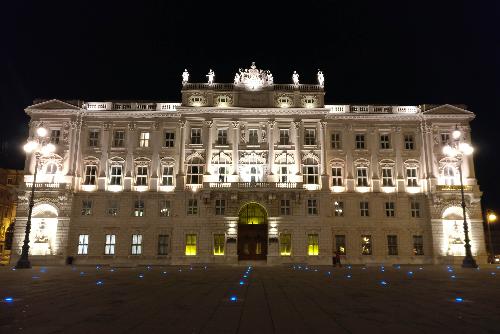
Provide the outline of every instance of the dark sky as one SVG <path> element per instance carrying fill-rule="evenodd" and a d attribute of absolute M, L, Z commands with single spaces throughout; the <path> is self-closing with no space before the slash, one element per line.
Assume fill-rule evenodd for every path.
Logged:
<path fill-rule="evenodd" d="M 73 1 L 14 1 L 0 4 L 0 99 L 2 150 L 0 166 L 22 168 L 23 160 L 19 149 L 25 140 L 27 118 L 22 110 L 36 98 L 65 98 L 89 100 L 122 99 L 153 99 L 177 102 L 180 97 L 180 73 L 188 67 L 193 81 L 204 81 L 209 68 L 216 70 L 216 82 L 231 82 L 235 71 L 255 60 L 259 67 L 271 70 L 277 83 L 290 82 L 292 70 L 298 70 L 302 82 L 314 82 L 317 69 L 321 68 L 326 76 L 327 103 L 379 103 L 407 105 L 429 103 L 465 104 L 478 115 L 472 125 L 478 178 L 484 194 L 485 207 L 500 209 L 500 183 L 496 175 L 500 162 L 498 146 L 500 94 L 500 9 L 497 1 L 358 1 L 308 0 L 299 5 L 291 1 L 201 1 L 197 4 L 193 1 Z"/>

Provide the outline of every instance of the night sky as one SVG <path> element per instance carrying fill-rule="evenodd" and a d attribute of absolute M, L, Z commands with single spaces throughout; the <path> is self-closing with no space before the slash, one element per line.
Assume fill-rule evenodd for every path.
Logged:
<path fill-rule="evenodd" d="M 21 147 L 26 138 L 28 119 L 23 110 L 36 98 L 97 100 L 120 99 L 150 99 L 176 102 L 180 100 L 181 73 L 186 67 L 191 73 L 190 81 L 205 81 L 209 67 L 215 70 L 217 82 L 231 82 L 238 68 L 247 68 L 253 60 L 259 68 L 271 70 L 277 83 L 290 83 L 292 70 L 297 70 L 302 83 L 315 83 L 318 68 L 325 73 L 326 102 L 330 104 L 359 103 L 414 105 L 423 104 L 466 104 L 477 116 L 472 125 L 477 175 L 482 191 L 484 208 L 494 208 L 500 212 L 500 183 L 497 178 L 500 160 L 498 146 L 500 94 L 500 8 L 497 1 L 365 1 L 326 1 L 310 0 L 298 5 L 290 1 L 227 1 L 181 1 L 74 1 L 15 1 L 0 4 L 0 109 L 3 119 L 1 125 L 1 167 L 22 168 L 24 160 Z"/>

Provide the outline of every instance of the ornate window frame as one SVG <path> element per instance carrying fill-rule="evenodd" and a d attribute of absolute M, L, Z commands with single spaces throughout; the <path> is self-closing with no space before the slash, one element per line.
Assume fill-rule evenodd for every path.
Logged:
<path fill-rule="evenodd" d="M 395 166 L 396 164 L 394 160 L 388 159 L 383 159 L 379 161 L 379 166 L 380 170 L 379 170 L 381 177 L 381 187 L 384 188 L 395 188 Z M 389 169 L 391 174 L 389 179 L 383 175 L 383 171 Z M 386 179 L 390 180 L 388 185 L 384 185 L 384 180 Z"/>

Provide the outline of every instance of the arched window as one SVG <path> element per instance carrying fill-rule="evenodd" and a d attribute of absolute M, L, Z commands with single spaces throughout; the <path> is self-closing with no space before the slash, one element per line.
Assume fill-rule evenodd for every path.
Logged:
<path fill-rule="evenodd" d="M 189 162 L 187 166 L 187 184 L 202 184 L 203 175 L 204 163 L 199 157 L 193 157 Z"/>
<path fill-rule="evenodd" d="M 303 180 L 304 184 L 319 184 L 319 173 L 318 162 L 312 158 L 308 158 L 304 160 L 303 165 Z"/>
<path fill-rule="evenodd" d="M 455 170 L 454 166 L 449 165 L 445 165 L 443 169 L 443 178 L 446 185 L 454 185 L 455 181 Z"/>
<path fill-rule="evenodd" d="M 51 163 L 47 164 L 46 170 L 46 174 L 55 174 L 57 171 L 57 164 L 55 163 Z"/>
<path fill-rule="evenodd" d="M 229 169 L 231 165 L 231 161 L 227 155 L 221 152 L 222 153 L 217 154 L 212 161 L 215 166 L 215 174 L 218 175 L 218 181 L 221 182 L 227 182 L 227 178 L 230 173 L 229 174 Z"/>

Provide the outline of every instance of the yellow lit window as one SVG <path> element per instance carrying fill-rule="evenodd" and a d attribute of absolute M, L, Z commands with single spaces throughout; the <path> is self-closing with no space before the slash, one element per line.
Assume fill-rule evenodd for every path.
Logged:
<path fill-rule="evenodd" d="M 187 234 L 186 237 L 186 245 L 185 254 L 188 256 L 195 256 L 197 252 L 197 235 L 195 234 Z"/>
<path fill-rule="evenodd" d="M 225 237 L 225 235 L 223 234 L 214 234 L 214 255 L 224 255 Z"/>
<path fill-rule="evenodd" d="M 291 254 L 291 234 L 280 234 L 280 255 L 283 256 L 290 256 Z"/>
<path fill-rule="evenodd" d="M 308 255 L 313 256 L 317 256 L 319 253 L 319 239 L 318 234 L 309 234 L 308 237 Z"/>

